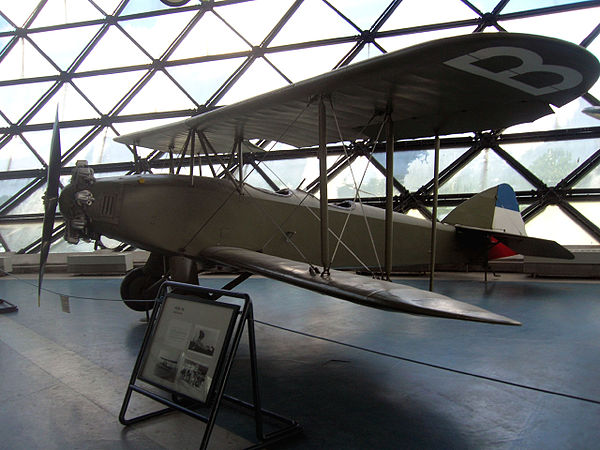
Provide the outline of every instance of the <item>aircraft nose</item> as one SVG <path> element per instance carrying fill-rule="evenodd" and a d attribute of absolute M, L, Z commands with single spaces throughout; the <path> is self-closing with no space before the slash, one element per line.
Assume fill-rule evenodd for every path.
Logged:
<path fill-rule="evenodd" d="M 71 217 L 71 211 L 73 207 L 74 199 L 74 190 L 72 185 L 69 184 L 63 188 L 60 194 L 58 204 L 59 202 L 59 209 L 63 217 L 67 219 Z"/>
<path fill-rule="evenodd" d="M 90 222 L 88 214 L 88 209 L 94 202 L 94 197 L 90 189 L 95 182 L 92 170 L 87 166 L 87 162 L 82 161 L 78 161 L 76 166 L 72 173 L 72 177 L 71 181 L 62 191 L 59 198 L 59 205 L 61 213 L 64 217 L 66 226 L 65 239 L 69 242 L 75 244 L 79 242 L 80 238 L 87 240 L 97 238 L 89 231 L 89 226 Z"/>

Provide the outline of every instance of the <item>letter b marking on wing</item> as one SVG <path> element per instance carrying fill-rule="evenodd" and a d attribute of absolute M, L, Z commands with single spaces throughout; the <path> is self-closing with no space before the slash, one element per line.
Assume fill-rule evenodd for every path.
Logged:
<path fill-rule="evenodd" d="M 541 56 L 533 51 L 517 47 L 499 46 L 483 49 L 445 61 L 444 64 L 462 71 L 493 80 L 535 96 L 543 95 L 570 89 L 580 84 L 583 80 L 582 73 L 572 68 L 558 65 L 544 64 Z M 540 86 L 540 80 L 543 75 L 554 74 L 559 76 L 561 80 L 552 84 Z M 497 65 L 500 60 L 500 67 L 493 71 L 486 67 L 486 62 L 491 62 L 494 58 Z M 511 66 L 503 70 L 502 61 Z M 514 68 L 515 58 L 522 63 Z M 556 76 L 551 79 L 556 80 Z"/>

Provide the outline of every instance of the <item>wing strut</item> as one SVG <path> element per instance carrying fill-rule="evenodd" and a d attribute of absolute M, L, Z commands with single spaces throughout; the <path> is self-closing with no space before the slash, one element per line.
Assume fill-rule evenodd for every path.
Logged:
<path fill-rule="evenodd" d="M 440 141 L 440 136 L 436 133 L 435 141 L 434 162 L 434 177 L 432 217 L 430 263 L 430 268 L 429 291 L 433 291 L 434 278 L 435 274 L 436 245 L 437 225 L 438 190 L 439 186 L 439 163 Z"/>
<path fill-rule="evenodd" d="M 320 203 L 321 247 L 321 258 L 323 267 L 323 271 L 322 275 L 326 277 L 329 276 L 331 261 L 330 263 L 329 246 L 328 207 L 327 174 L 327 140 L 326 135 L 327 131 L 326 122 L 326 110 L 323 96 L 320 96 L 318 108 L 319 134 L 319 167 Z"/>
<path fill-rule="evenodd" d="M 194 179 L 195 153 L 195 144 L 196 138 L 194 129 L 190 129 L 190 140 L 191 138 L 190 147 L 190 175 L 191 185 L 194 186 Z"/>
<path fill-rule="evenodd" d="M 384 262 L 385 268 L 385 279 L 389 281 L 392 268 L 393 225 L 393 184 L 394 174 L 393 170 L 394 148 L 394 130 L 393 123 L 390 113 L 387 117 L 386 155 L 386 197 L 385 220 L 385 258 Z"/>

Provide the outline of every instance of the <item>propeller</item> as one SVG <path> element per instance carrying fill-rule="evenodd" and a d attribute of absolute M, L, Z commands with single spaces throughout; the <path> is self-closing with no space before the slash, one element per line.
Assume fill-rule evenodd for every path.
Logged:
<path fill-rule="evenodd" d="M 48 256 L 51 242 L 51 238 L 54 227 L 56 208 L 58 201 L 58 194 L 60 178 L 61 158 L 60 137 L 59 130 L 58 107 L 53 127 L 52 137 L 47 174 L 47 184 L 46 191 L 43 198 L 45 207 L 42 234 L 39 269 L 38 288 L 38 308 L 40 304 L 41 291 L 44 271 Z"/>

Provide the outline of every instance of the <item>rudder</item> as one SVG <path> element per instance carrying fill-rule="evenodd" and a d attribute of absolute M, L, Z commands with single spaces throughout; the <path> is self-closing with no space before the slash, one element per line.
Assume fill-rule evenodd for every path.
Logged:
<path fill-rule="evenodd" d="M 460 225 L 513 234 L 515 235 L 526 236 L 525 225 L 520 214 L 518 203 L 514 191 L 510 185 L 505 183 L 485 190 L 478 194 L 467 200 L 458 206 L 446 216 L 442 222 L 452 225 Z"/>

